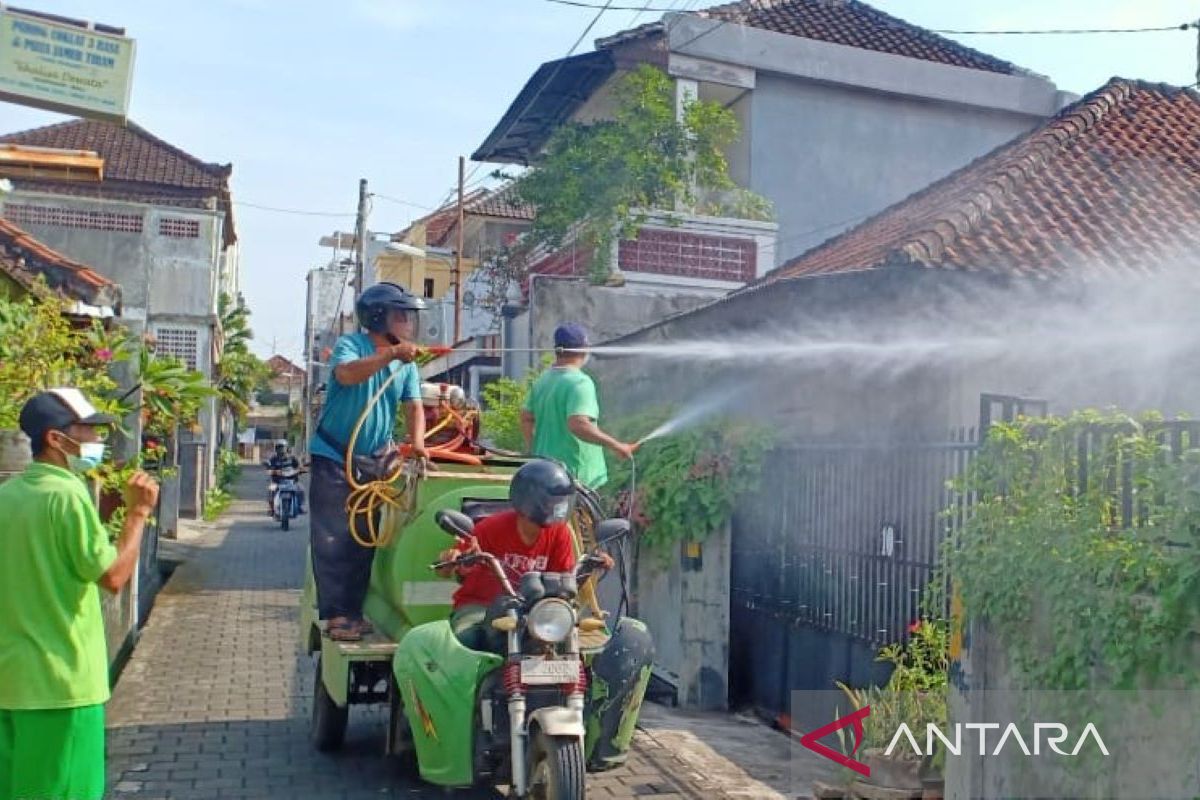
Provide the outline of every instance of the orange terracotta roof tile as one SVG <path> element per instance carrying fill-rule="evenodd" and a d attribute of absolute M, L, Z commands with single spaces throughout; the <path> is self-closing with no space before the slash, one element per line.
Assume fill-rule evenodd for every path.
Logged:
<path fill-rule="evenodd" d="M 55 251 L 6 219 L 0 218 L 0 271 L 27 288 L 33 287 L 38 276 L 43 277 L 48 285 L 65 297 L 98 306 L 120 307 L 120 287 L 84 264 Z"/>
<path fill-rule="evenodd" d="M 510 183 L 498 189 L 479 188 L 466 194 L 464 198 L 464 213 L 476 216 L 492 217 L 517 220 L 532 220 L 535 212 L 532 207 L 521 203 L 517 199 Z M 426 246 L 445 246 L 457 222 L 457 199 L 417 220 L 412 224 L 424 224 L 426 228 Z"/>
<path fill-rule="evenodd" d="M 898 265 L 1049 276 L 1071 268 L 1110 271 L 1149 269 L 1200 247 L 1200 101 L 1200 95 L 1192 90 L 1117 78 L 1067 108 L 1046 123 L 769 273 L 759 282 Z"/>

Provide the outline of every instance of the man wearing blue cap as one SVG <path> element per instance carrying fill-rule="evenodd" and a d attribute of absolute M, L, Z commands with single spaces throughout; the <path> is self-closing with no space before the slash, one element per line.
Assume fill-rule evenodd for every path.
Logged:
<path fill-rule="evenodd" d="M 622 443 L 598 427 L 599 407 L 594 381 L 581 370 L 588 360 L 589 341 L 586 329 L 576 323 L 564 323 L 557 328 L 554 335 L 556 361 L 533 385 L 523 407 L 521 421 L 527 450 L 537 456 L 556 460 L 564 464 L 578 481 L 592 488 L 598 488 L 608 480 L 603 452 L 604 447 L 626 460 L 632 456 L 637 445 Z"/>

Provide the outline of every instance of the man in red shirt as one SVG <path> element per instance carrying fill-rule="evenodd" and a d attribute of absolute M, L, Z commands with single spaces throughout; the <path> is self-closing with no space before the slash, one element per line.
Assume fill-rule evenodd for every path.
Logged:
<path fill-rule="evenodd" d="M 486 552 L 497 557 L 515 587 L 526 572 L 573 572 L 576 564 L 576 553 L 572 534 L 566 522 L 574 506 L 575 487 L 564 467 L 552 461 L 536 460 L 523 465 L 513 477 L 509 492 L 513 510 L 492 515 L 477 523 L 472 540 L 444 552 L 440 560 L 447 561 L 465 553 Z M 502 586 L 489 565 L 480 564 L 464 570 L 462 584 L 453 597 L 452 628 L 465 646 L 479 650 L 493 649 L 494 641 L 484 624 L 488 608 L 502 592 Z"/>

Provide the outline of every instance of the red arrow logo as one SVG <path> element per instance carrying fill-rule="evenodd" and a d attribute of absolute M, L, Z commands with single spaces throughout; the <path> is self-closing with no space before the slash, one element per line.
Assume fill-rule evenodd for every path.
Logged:
<path fill-rule="evenodd" d="M 865 706 L 852 713 L 840 718 L 822 727 L 802 736 L 800 740 L 801 745 L 817 754 L 829 759 L 866 777 L 871 775 L 870 769 L 867 765 L 822 744 L 818 740 L 836 731 L 851 725 L 855 734 L 855 744 L 850 755 L 854 755 L 862 744 L 864 736 L 863 719 L 870 715 L 870 706 Z"/>

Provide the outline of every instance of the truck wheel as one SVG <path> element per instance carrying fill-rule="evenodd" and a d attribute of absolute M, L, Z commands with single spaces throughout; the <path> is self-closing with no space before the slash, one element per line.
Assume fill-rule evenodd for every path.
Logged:
<path fill-rule="evenodd" d="M 539 730 L 534 743 L 535 755 L 530 776 L 530 796 L 536 800 L 585 800 L 585 766 L 582 744 L 578 739 L 571 737 L 550 737 Z"/>
<path fill-rule="evenodd" d="M 313 704 L 310 735 L 314 748 L 321 752 L 331 752 L 340 749 L 344 741 L 348 718 L 349 708 L 338 706 L 330 696 L 323 682 L 320 655 L 318 657 L 314 683 Z"/>

